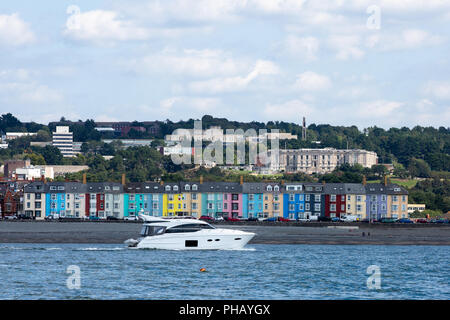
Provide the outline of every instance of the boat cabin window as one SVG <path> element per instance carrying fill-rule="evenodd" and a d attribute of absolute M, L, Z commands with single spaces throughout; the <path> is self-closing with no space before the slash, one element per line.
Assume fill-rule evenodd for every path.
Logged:
<path fill-rule="evenodd" d="M 170 228 L 166 230 L 166 233 L 176 233 L 195 232 L 199 231 L 202 229 L 213 229 L 215 228 L 210 225 L 206 224 L 183 224 L 185 225 L 181 225 Z"/>
<path fill-rule="evenodd" d="M 141 231 L 141 236 L 152 236 L 164 234 L 166 227 L 158 226 L 143 226 L 142 230 Z"/>

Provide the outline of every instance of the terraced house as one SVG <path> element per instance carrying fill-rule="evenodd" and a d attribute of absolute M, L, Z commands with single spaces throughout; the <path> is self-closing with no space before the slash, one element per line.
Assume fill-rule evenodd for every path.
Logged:
<path fill-rule="evenodd" d="M 47 215 L 76 218 L 105 219 L 110 215 L 120 219 L 135 219 L 140 213 L 155 216 L 184 216 L 201 217 L 199 216 L 248 218 L 255 217 L 261 218 L 282 217 L 295 220 L 300 219 L 309 219 L 314 216 L 339 217 L 351 215 L 361 219 L 402 218 L 407 216 L 408 193 L 405 189 L 393 184 L 370 184 L 332 183 L 328 184 L 295 182 L 283 183 L 249 183 L 241 181 L 240 183 L 222 182 L 204 182 L 202 178 L 199 182 L 157 183 L 153 182 L 121 184 L 117 183 L 44 182 L 40 181 L 33 182 L 24 187 L 23 206 L 26 214 L 37 219 L 44 219 Z"/>

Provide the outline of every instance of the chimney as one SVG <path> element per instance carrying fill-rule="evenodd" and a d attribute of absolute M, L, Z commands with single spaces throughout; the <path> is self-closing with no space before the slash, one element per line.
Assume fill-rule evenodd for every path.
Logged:
<path fill-rule="evenodd" d="M 121 181 L 122 185 L 125 185 L 126 183 L 126 176 L 124 172 L 122 175 L 122 177 Z"/>
<path fill-rule="evenodd" d="M 281 181 L 281 185 L 284 185 L 285 182 L 283 178 Z"/>
<path fill-rule="evenodd" d="M 326 183 L 326 181 L 324 180 L 322 180 L 322 185 L 325 185 Z"/>
<path fill-rule="evenodd" d="M 244 180 L 242 174 L 240 177 L 240 185 L 243 185 Z"/>
<path fill-rule="evenodd" d="M 203 175 L 200 175 L 200 184 L 203 184 Z"/>
<path fill-rule="evenodd" d="M 388 182 L 387 180 L 387 176 L 385 174 L 384 179 L 384 185 L 387 186 Z"/>
<path fill-rule="evenodd" d="M 83 173 L 82 183 L 85 184 L 87 183 L 87 174 L 85 173 Z"/>
<path fill-rule="evenodd" d="M 160 184 L 161 186 L 164 185 L 164 181 L 162 180 L 160 180 Z"/>
<path fill-rule="evenodd" d="M 363 179 L 362 184 L 365 186 L 367 184 L 366 177 L 367 176 L 363 175 Z"/>

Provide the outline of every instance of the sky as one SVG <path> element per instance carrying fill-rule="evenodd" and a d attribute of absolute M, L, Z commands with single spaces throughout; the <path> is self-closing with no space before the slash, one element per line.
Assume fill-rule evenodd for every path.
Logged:
<path fill-rule="evenodd" d="M 73 120 L 122 121 L 185 120 L 206 114 L 238 121 L 286 121 L 300 123 L 304 115 L 308 123 L 369 127 L 450 126 L 450 0 L 314 0 L 122 0 L 56 1 L 2 0 L 0 4 L 0 114 L 11 112 L 21 120 L 47 123 L 64 117 Z"/>

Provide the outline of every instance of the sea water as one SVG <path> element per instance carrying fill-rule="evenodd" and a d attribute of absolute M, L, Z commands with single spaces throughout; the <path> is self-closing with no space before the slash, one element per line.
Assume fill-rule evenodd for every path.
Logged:
<path fill-rule="evenodd" d="M 245 250 L 227 251 L 173 251 L 129 249 L 122 245 L 76 244 L 0 244 L 0 299 L 207 299 L 229 300 L 234 299 L 450 299 L 450 246 L 395 246 L 373 245 L 250 245 Z"/>

